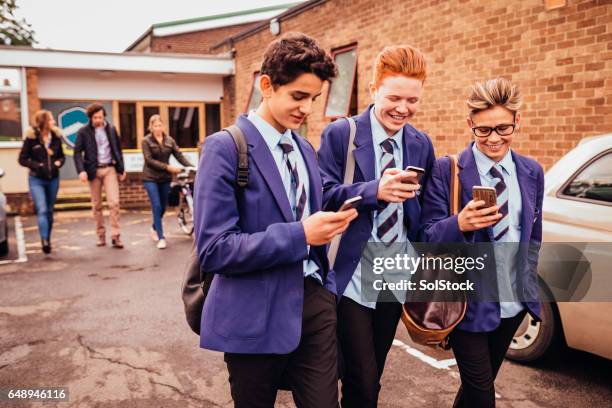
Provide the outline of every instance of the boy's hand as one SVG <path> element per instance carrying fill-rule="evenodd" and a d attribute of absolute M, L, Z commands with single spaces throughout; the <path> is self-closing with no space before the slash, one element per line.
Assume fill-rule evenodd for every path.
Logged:
<path fill-rule="evenodd" d="M 397 168 L 391 168 L 384 171 L 383 175 L 380 180 L 377 195 L 377 199 L 391 203 L 401 203 L 408 199 L 414 198 L 420 187 L 420 184 L 412 184 L 413 181 L 416 180 L 417 174 L 411 171 L 407 172 Z"/>
<path fill-rule="evenodd" d="M 302 221 L 306 238 L 307 244 L 317 246 L 329 243 L 335 235 L 343 233 L 349 225 L 351 221 L 357 217 L 357 210 L 353 209 L 349 209 L 341 212 L 324 212 L 320 211 L 311 215 Z"/>
<path fill-rule="evenodd" d="M 479 208 L 486 204 L 484 200 L 477 201 L 471 200 L 461 211 L 458 215 L 458 219 L 459 229 L 463 232 L 470 232 L 494 225 L 502 216 L 502 214 L 497 212 L 499 207 L 493 206 L 486 208 Z"/>

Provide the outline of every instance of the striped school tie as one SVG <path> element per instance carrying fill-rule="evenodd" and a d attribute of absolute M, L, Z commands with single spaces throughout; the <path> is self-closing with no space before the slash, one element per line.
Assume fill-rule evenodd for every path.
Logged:
<path fill-rule="evenodd" d="M 500 241 L 505 235 L 509 229 L 508 204 L 508 190 L 503 178 L 502 173 L 501 166 L 496 164 L 491 168 L 490 173 L 493 178 L 494 185 L 497 195 L 497 201 L 496 203 L 499 209 L 498 211 L 502 214 L 502 218 L 497 223 L 493 225 L 493 233 L 495 241 Z"/>
<path fill-rule="evenodd" d="M 279 144 L 283 152 L 283 159 L 284 159 L 291 177 L 291 193 L 290 200 L 292 208 L 296 221 L 300 221 L 303 217 L 307 198 L 304 183 L 300 181 L 300 179 L 297 168 L 297 162 L 292 141 L 290 136 L 283 134 L 280 139 Z"/>
<path fill-rule="evenodd" d="M 378 212 L 376 219 L 378 225 L 377 230 L 377 236 L 380 240 L 382 242 L 389 245 L 396 241 L 398 237 L 397 225 L 398 223 L 398 215 L 397 206 L 393 203 L 389 203 L 386 208 Z M 380 144 L 382 151 L 381 160 L 380 158 L 381 177 L 387 169 L 396 167 L 394 155 L 394 140 L 388 138 L 381 142 Z"/>

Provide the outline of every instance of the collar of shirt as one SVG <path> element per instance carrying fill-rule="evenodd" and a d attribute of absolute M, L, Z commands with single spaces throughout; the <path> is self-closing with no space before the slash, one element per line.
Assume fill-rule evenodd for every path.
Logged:
<path fill-rule="evenodd" d="M 483 176 L 490 177 L 490 171 L 492 167 L 496 164 L 493 160 L 486 156 L 483 152 L 479 150 L 476 143 L 473 143 L 472 149 L 479 174 Z M 498 164 L 505 170 L 508 175 L 512 175 L 515 170 L 515 166 L 514 162 L 512 158 L 511 150 L 509 149 L 505 156 Z"/>
<path fill-rule="evenodd" d="M 293 139 L 292 134 L 290 129 L 286 129 L 286 131 L 282 134 L 270 124 L 266 121 L 253 110 L 249 112 L 247 117 L 253 124 L 257 129 L 264 139 L 270 150 L 273 150 L 280 147 L 278 147 L 281 137 L 284 135 L 290 138 L 293 144 Z"/>
<path fill-rule="evenodd" d="M 370 112 L 370 116 L 371 126 L 372 130 L 373 142 L 375 146 L 380 146 L 380 142 L 381 143 L 388 138 L 390 138 L 396 142 L 396 147 L 402 146 L 403 138 L 403 127 L 397 132 L 393 136 L 389 137 L 389 136 L 380 123 L 374 113 L 375 109 L 373 106 Z"/>

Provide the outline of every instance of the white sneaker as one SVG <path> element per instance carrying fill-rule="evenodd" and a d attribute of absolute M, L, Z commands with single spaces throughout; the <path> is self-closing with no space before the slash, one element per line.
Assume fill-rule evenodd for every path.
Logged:
<path fill-rule="evenodd" d="M 150 228 L 150 235 L 153 241 L 155 242 L 159 241 L 159 239 L 157 233 L 154 228 Z"/>
<path fill-rule="evenodd" d="M 164 239 L 162 239 L 158 241 L 157 246 L 158 249 L 165 249 L 167 246 L 166 240 Z"/>

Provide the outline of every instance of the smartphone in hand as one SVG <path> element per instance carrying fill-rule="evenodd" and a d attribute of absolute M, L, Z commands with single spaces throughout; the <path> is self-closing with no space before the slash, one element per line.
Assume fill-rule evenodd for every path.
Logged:
<path fill-rule="evenodd" d="M 421 182 L 420 181 L 425 172 L 426 171 L 422 168 L 414 166 L 407 166 L 405 170 L 406 171 L 411 171 L 416 173 L 417 174 L 416 178 L 416 182 L 417 184 Z"/>
<path fill-rule="evenodd" d="M 479 186 L 473 186 L 473 201 L 479 201 L 481 200 L 485 202 L 485 204 L 483 208 L 487 208 L 496 205 L 497 201 L 497 196 L 495 188 L 491 187 Z"/>
<path fill-rule="evenodd" d="M 362 200 L 362 196 L 356 196 L 346 200 L 342 205 L 339 211 L 344 211 L 352 208 L 356 208 L 361 202 Z"/>

